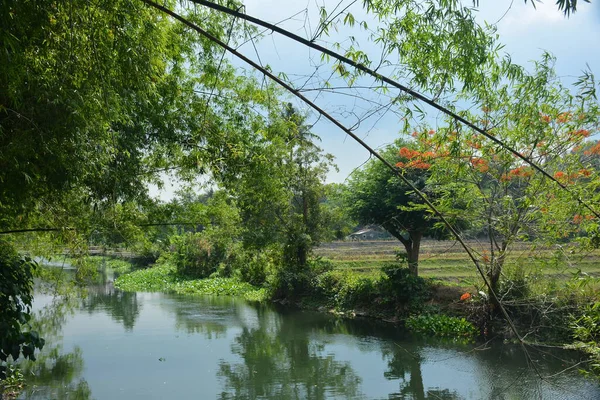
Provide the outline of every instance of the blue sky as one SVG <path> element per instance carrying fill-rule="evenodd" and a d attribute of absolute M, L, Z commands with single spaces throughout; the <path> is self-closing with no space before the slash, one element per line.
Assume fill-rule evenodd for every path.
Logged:
<path fill-rule="evenodd" d="M 505 45 L 503 52 L 510 54 L 513 61 L 528 68 L 545 50 L 556 56 L 556 71 L 564 82 L 572 83 L 587 65 L 600 79 L 600 2 L 593 0 L 592 5 L 581 1 L 578 7 L 579 11 L 567 18 L 559 11 L 553 1 L 536 2 L 536 9 L 522 0 L 480 0 L 480 6 L 476 14 L 479 22 L 497 23 L 499 42 Z M 240 48 L 241 52 L 258 62 L 269 65 L 274 72 L 285 72 L 296 86 L 319 87 L 331 75 L 331 64 L 323 66 L 318 53 L 277 35 L 267 34 L 253 44 L 248 43 Z M 318 13 L 321 5 L 330 10 L 339 2 L 326 0 L 301 2 L 290 0 L 245 0 L 246 13 L 273 23 L 281 22 L 280 26 L 308 39 L 318 27 Z M 312 130 L 322 138 L 321 146 L 335 157 L 340 172 L 330 171 L 328 182 L 343 182 L 350 173 L 368 159 L 368 153 L 333 125 L 320 119 Z M 358 121 L 355 114 L 362 116 L 374 108 L 373 103 L 357 100 L 341 91 L 334 94 L 307 91 L 306 95 L 349 127 Z M 370 145 L 377 148 L 392 142 L 399 135 L 399 117 L 390 112 L 380 112 L 365 121 L 354 131 Z M 367 32 L 342 26 L 339 31 L 331 30 L 329 36 L 320 43 L 330 48 L 333 42 L 347 44 L 349 34 L 355 36 L 361 48 L 376 60 L 380 50 L 369 41 Z M 361 7 L 362 1 L 358 1 L 349 8 L 357 20 L 367 19 L 371 30 L 377 22 L 365 14 Z M 161 193 L 152 188 L 151 193 L 166 200 L 172 196 L 173 186 L 167 184 Z M 435 125 L 436 112 L 428 112 L 428 121 Z M 302 103 L 292 100 L 300 109 L 309 110 Z M 386 100 L 371 94 L 370 101 Z M 230 58 L 235 65 L 243 66 L 240 62 Z M 311 120 L 316 122 L 316 115 L 312 113 Z M 309 79 L 317 67 L 319 72 Z M 345 0 L 342 7 L 353 2 Z"/>

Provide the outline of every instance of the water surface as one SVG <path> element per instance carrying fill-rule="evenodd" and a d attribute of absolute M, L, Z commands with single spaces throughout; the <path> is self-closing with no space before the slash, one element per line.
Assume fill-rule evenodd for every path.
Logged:
<path fill-rule="evenodd" d="M 579 361 L 575 353 L 531 350 L 532 357 L 536 360 L 537 371 L 528 366 L 520 346 L 497 346 L 457 345 L 409 337 L 392 325 L 366 320 L 345 320 L 327 314 L 252 305 L 240 299 L 123 292 L 113 288 L 110 278 L 101 285 L 91 287 L 87 297 L 66 302 L 43 295 L 37 296 L 35 306 L 48 342 L 37 364 L 25 364 L 29 386 L 21 399 L 373 399 L 600 399 L 600 386 L 594 381 L 586 379 L 574 369 L 560 372 Z"/>

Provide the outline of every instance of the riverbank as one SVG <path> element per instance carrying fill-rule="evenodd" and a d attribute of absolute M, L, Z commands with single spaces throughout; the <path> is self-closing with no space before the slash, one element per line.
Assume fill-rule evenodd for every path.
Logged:
<path fill-rule="evenodd" d="M 600 386 L 573 370 L 562 370 L 581 361 L 577 354 L 556 349 L 528 349 L 535 361 L 535 369 L 527 363 L 519 346 L 497 342 L 481 345 L 408 334 L 403 327 L 373 319 L 336 317 L 327 313 L 276 306 L 270 303 L 250 303 L 237 296 L 204 296 L 133 292 L 123 292 L 114 288 L 112 271 L 104 270 L 94 283 L 88 284 L 82 298 L 69 302 L 69 308 L 41 294 L 34 306 L 34 319 L 49 330 L 39 331 L 48 340 L 37 361 L 23 366 L 26 383 L 21 399 L 57 399 L 62 398 L 127 400 L 139 398 L 250 398 L 279 399 L 283 398 L 372 399 L 396 398 L 400 392 L 406 397 L 422 399 L 429 397 L 472 399 L 491 398 L 500 394 L 512 398 L 597 398 Z M 537 374 L 553 376 L 553 380 L 540 380 Z"/>
<path fill-rule="evenodd" d="M 226 277 L 213 277 L 202 279 L 194 279 L 178 275 L 176 267 L 164 261 L 150 268 L 132 271 L 118 277 L 115 282 L 116 287 L 125 291 L 160 292 L 182 294 L 238 296 L 250 301 L 263 302 L 271 301 L 289 306 L 326 312 L 346 317 L 367 317 L 394 323 L 406 324 L 409 330 L 430 335 L 472 341 L 480 331 L 467 319 L 469 308 L 466 299 L 473 300 L 474 296 L 470 294 L 465 298 L 463 289 L 455 285 L 448 285 L 432 279 L 410 277 L 403 268 L 392 267 L 385 269 L 382 277 L 366 276 L 348 271 L 315 268 L 311 273 L 301 275 L 277 274 L 262 287 L 257 287 L 236 278 Z"/>
<path fill-rule="evenodd" d="M 488 300 L 474 287 L 469 290 L 464 286 L 432 278 L 418 278 L 410 276 L 405 269 L 390 264 L 379 274 L 366 274 L 320 265 L 305 274 L 295 275 L 281 272 L 272 276 L 261 288 L 231 277 L 214 277 L 203 279 L 191 279 L 177 275 L 176 268 L 166 261 L 147 269 L 138 270 L 119 276 L 114 286 L 126 291 L 144 291 L 189 294 L 238 296 L 251 301 L 265 302 L 272 301 L 290 306 L 336 314 L 347 318 L 366 317 L 404 325 L 407 329 L 420 334 L 470 341 L 478 337 L 487 340 L 498 339 L 512 341 L 519 341 L 503 319 L 498 317 L 490 318 Z M 591 355 L 588 368 L 598 372 L 598 333 L 597 324 L 600 320 L 600 308 L 594 306 L 596 300 L 583 285 L 574 291 L 573 285 L 553 288 L 542 294 L 513 289 L 505 299 L 505 307 L 520 333 L 530 343 L 578 349 Z"/>

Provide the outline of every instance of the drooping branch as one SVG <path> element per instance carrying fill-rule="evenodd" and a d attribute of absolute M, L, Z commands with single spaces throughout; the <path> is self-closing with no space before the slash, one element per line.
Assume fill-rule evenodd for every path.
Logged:
<path fill-rule="evenodd" d="M 485 274 L 478 260 L 472 251 L 454 227 L 425 195 L 407 179 L 399 169 L 391 164 L 372 148 L 341 123 L 314 103 L 288 84 L 264 68 L 229 46 L 197 25 L 178 14 L 150 0 L 140 0 L 145 3 L 169 15 L 197 32 L 209 40 L 225 49 L 232 54 L 272 80 L 308 105 L 343 131 L 364 148 L 373 156 L 380 160 L 388 168 L 392 170 L 394 174 L 413 190 L 416 195 L 429 207 L 448 229 L 461 245 L 473 263 L 489 291 L 495 303 L 499 305 L 502 313 L 511 329 L 522 345 L 529 361 L 532 361 L 525 347 L 525 342 L 519 333 L 505 308 L 501 305 L 500 301 Z"/>
<path fill-rule="evenodd" d="M 263 20 L 209 1 L 203 0 L 190 0 L 191 2 L 240 18 L 278 33 L 290 39 L 338 60 L 381 81 L 386 83 L 440 111 L 455 120 L 472 129 L 516 156 L 547 178 L 551 180 L 563 190 L 567 192 L 579 203 L 600 219 L 600 214 L 594 208 L 557 179 L 536 163 L 531 158 L 524 155 L 500 139 L 491 134 L 486 130 L 479 127 L 453 111 L 422 94 L 405 86 L 398 82 L 373 70 L 366 66 L 340 54 L 295 34 L 280 27 L 269 23 Z"/>
<path fill-rule="evenodd" d="M 71 231 L 78 230 L 73 227 L 38 227 L 36 228 L 32 228 L 14 229 L 10 230 L 0 231 L 0 235 L 14 234 L 19 233 L 48 232 Z M 156 223 L 151 223 L 135 224 L 135 226 L 140 227 L 172 226 L 194 226 L 203 225 L 202 223 L 184 222 L 160 222 Z"/>

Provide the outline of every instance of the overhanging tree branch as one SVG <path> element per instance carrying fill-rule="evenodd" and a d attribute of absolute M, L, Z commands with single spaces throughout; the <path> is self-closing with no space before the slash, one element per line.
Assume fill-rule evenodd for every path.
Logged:
<path fill-rule="evenodd" d="M 150 0 L 140 0 L 145 3 L 169 15 L 225 49 L 269 78 L 297 97 L 335 125 L 357 142 L 371 154 L 382 162 L 399 178 L 414 191 L 444 224 L 450 231 L 466 252 L 471 260 L 473 262 L 496 304 L 498 305 L 510 328 L 523 346 L 528 361 L 534 365 L 530 356 L 525 347 L 525 342 L 519 333 L 506 310 L 501 304 L 496 294 L 490 284 L 477 258 L 457 231 L 437 208 L 432 204 L 430 200 L 403 175 L 401 171 L 386 160 L 378 153 L 342 124 L 326 112 L 295 89 L 267 70 L 223 42 L 195 24 L 176 13 Z M 536 370 L 539 376 L 542 377 L 540 373 Z"/>
<path fill-rule="evenodd" d="M 435 101 L 416 91 L 407 87 L 396 81 L 375 71 L 360 63 L 297 35 L 284 29 L 257 18 L 212 2 L 204 0 L 190 0 L 191 2 L 240 18 L 278 33 L 288 38 L 320 52 L 326 54 L 371 76 L 392 86 L 425 103 L 475 131 L 510 152 L 556 184 L 563 190 L 569 193 L 579 203 L 600 219 L 600 213 L 596 211 L 593 207 L 570 190 L 566 185 L 562 183 L 536 163 L 530 158 L 522 154 L 485 130 L 477 126 L 455 112 L 439 104 Z"/>

